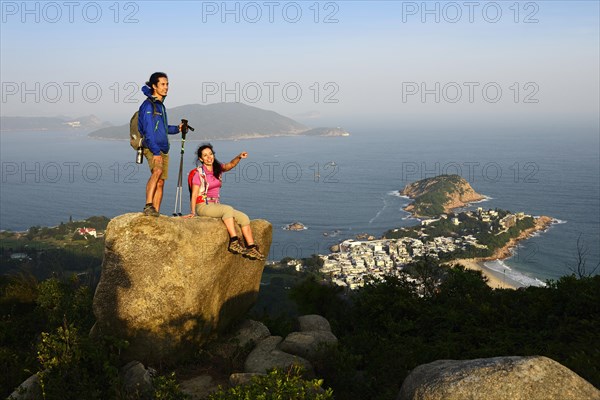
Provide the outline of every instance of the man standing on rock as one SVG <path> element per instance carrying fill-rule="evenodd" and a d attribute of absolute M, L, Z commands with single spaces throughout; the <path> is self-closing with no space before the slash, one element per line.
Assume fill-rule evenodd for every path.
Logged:
<path fill-rule="evenodd" d="M 158 217 L 163 195 L 164 183 L 168 176 L 168 166 L 169 158 L 168 153 L 170 145 L 167 134 L 176 134 L 181 131 L 181 126 L 168 125 L 166 109 L 163 103 L 168 91 L 168 78 L 166 74 L 161 72 L 154 72 L 141 91 L 148 97 L 140 106 L 138 120 L 138 129 L 143 137 L 144 155 L 148 161 L 151 174 L 146 187 L 146 203 L 143 211 L 146 215 Z"/>

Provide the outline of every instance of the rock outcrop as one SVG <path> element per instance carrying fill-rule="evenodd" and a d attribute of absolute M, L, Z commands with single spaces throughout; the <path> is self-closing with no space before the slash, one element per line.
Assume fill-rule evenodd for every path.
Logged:
<path fill-rule="evenodd" d="M 107 334 L 126 339 L 131 343 L 123 355 L 124 360 L 137 360 L 144 363 L 173 362 L 182 356 L 188 355 L 234 321 L 244 315 L 257 299 L 264 262 L 251 260 L 227 252 L 228 236 L 225 226 L 220 219 L 199 217 L 191 219 L 145 216 L 139 212 L 115 217 L 108 225 L 105 238 L 105 250 L 101 277 L 95 293 L 93 307 L 97 321 L 91 334 Z M 268 254 L 272 237 L 272 226 L 265 220 L 253 220 L 251 224 L 255 240 L 264 254 Z"/>
<path fill-rule="evenodd" d="M 252 349 L 243 362 L 243 371 L 235 372 L 229 376 L 229 385 L 234 386 L 249 383 L 254 376 L 261 375 L 266 375 L 267 371 L 274 368 L 286 369 L 294 365 L 299 365 L 303 368 L 305 378 L 314 378 L 314 369 L 312 363 L 322 357 L 321 351 L 336 345 L 338 341 L 331 331 L 329 322 L 320 315 L 305 315 L 298 318 L 300 332 L 292 332 L 284 339 L 279 336 L 272 336 L 266 326 L 259 322 L 247 320 L 238 325 L 236 329 L 229 333 L 218 338 L 206 346 L 206 350 L 216 364 L 222 364 L 224 360 L 232 360 Z M 186 390 L 187 394 L 194 398 L 198 398 L 200 391 L 192 390 Z M 182 387 L 187 386 L 188 382 L 182 382 Z"/>
<path fill-rule="evenodd" d="M 520 357 L 519 356 L 469 360 L 440 360 L 419 366 L 413 370 L 403 383 L 397 400 L 507 400 L 600 400 L 600 392 L 595 387 L 567 368 L 548 358 L 542 356 Z"/>

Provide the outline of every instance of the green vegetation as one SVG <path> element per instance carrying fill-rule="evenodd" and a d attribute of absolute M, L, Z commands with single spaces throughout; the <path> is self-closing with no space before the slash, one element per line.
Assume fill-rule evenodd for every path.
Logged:
<path fill-rule="evenodd" d="M 444 213 L 444 206 L 450 199 L 450 195 L 457 192 L 462 194 L 462 186 L 468 183 L 460 175 L 441 175 L 435 177 L 424 179 L 408 185 L 419 194 L 413 199 L 413 213 L 422 216 L 435 216 Z"/>
<path fill-rule="evenodd" d="M 592 344 L 600 342 L 600 276 L 578 279 L 573 276 L 566 276 L 544 288 L 533 287 L 517 290 L 493 290 L 487 285 L 479 272 L 457 268 L 447 270 L 443 282 L 434 290 L 424 291 L 406 280 L 389 276 L 381 283 L 371 282 L 362 289 L 351 293 L 347 301 L 341 300 L 339 288 L 308 281 L 294 288 L 292 294 L 303 313 L 319 313 L 328 318 L 341 344 L 315 365 L 316 371 L 334 391 L 336 399 L 386 399 L 395 398 L 408 372 L 419 365 L 441 359 L 469 359 L 513 355 L 545 355 L 568 367 L 598 387 L 600 383 L 600 351 Z M 432 271 L 440 269 L 437 265 L 431 264 Z"/>
<path fill-rule="evenodd" d="M 500 220 L 511 213 L 507 210 L 495 209 L 496 216 L 486 223 L 473 212 L 449 213 L 446 218 L 442 218 L 425 226 L 421 225 L 389 230 L 383 236 L 388 239 L 397 239 L 406 237 L 425 240 L 437 237 L 452 237 L 457 238 L 471 235 L 477 239 L 477 243 L 485 247 L 466 246 L 466 249 L 459 248 L 452 252 L 440 254 L 440 259 L 447 260 L 459 258 L 490 257 L 498 249 L 504 247 L 510 239 L 517 238 L 522 232 L 535 226 L 535 221 L 533 217 L 527 216 L 516 220 L 515 224 L 509 228 L 505 229 L 500 226 Z M 458 218 L 459 226 L 452 223 L 453 218 Z"/>
<path fill-rule="evenodd" d="M 54 278 L 39 282 L 30 274 L 21 273 L 10 277 L 4 276 L 0 278 L 0 368 L 3 372 L 3 378 L 0 382 L 0 397 L 7 398 L 15 388 L 32 374 L 38 374 L 45 399 L 51 400 L 108 399 L 136 399 L 140 398 L 123 392 L 122 382 L 118 374 L 120 366 L 119 352 L 127 346 L 127 342 L 111 337 L 91 338 L 88 334 L 95 320 L 92 310 L 93 289 L 79 281 L 74 275 L 70 280 L 64 281 Z M 173 400 L 184 399 L 177 385 L 174 374 L 154 377 L 154 399 Z"/>
<path fill-rule="evenodd" d="M 84 398 L 107 398 L 108 393 L 103 391 L 114 378 L 113 371 L 104 368 L 106 363 L 116 356 L 116 348 L 112 345 L 90 339 L 87 334 L 94 321 L 91 311 L 92 289 L 82 284 L 75 278 L 65 282 L 54 278 L 38 283 L 34 276 L 22 273 L 11 277 L 3 277 L 0 286 L 0 367 L 6 372 L 0 388 L 0 395 L 8 396 L 15 387 L 30 375 L 37 372 L 47 398 L 82 398 L 81 395 L 92 388 L 98 394 L 91 394 Z M 69 386 L 68 394 L 62 391 Z M 68 397 L 72 393 L 75 397 Z"/>
<path fill-rule="evenodd" d="M 578 279 L 574 276 L 564 277 L 545 288 L 532 287 L 518 290 L 493 290 L 488 287 L 480 273 L 459 268 L 445 270 L 439 275 L 440 267 L 430 260 L 428 266 L 422 261 L 413 267 L 415 274 L 427 281 L 442 279 L 441 285 L 420 287 L 404 279 L 388 277 L 382 282 L 370 282 L 363 288 L 343 297 L 341 288 L 322 284 L 313 274 L 303 280 L 296 276 L 295 285 L 283 294 L 296 301 L 299 314 L 316 313 L 327 317 L 340 343 L 314 364 L 317 375 L 324 381 L 304 381 L 295 373 L 277 371 L 248 386 L 220 392 L 214 399 L 263 398 L 288 398 L 283 394 L 291 390 L 307 399 L 333 399 L 333 394 L 318 389 L 323 384 L 332 389 L 337 400 L 364 398 L 375 399 L 393 399 L 409 371 L 418 365 L 440 359 L 467 359 L 511 355 L 545 355 L 568 367 L 595 385 L 600 385 L 600 351 L 590 345 L 600 340 L 600 276 Z M 33 373 L 39 373 L 47 399 L 87 398 L 110 399 L 125 398 L 118 375 L 120 350 L 128 344 L 115 338 L 90 338 L 87 334 L 94 320 L 91 309 L 92 290 L 74 278 L 66 282 L 54 278 L 38 283 L 32 275 L 22 274 L 3 278 L 0 284 L 0 367 L 5 372 L 0 389 L 0 395 L 8 396 L 15 387 Z M 184 399 L 174 374 L 167 374 L 155 380 L 154 399 Z M 294 317 L 282 315 L 281 320 L 292 326 Z M 278 270 L 271 278 L 287 281 Z M 273 331 L 270 321 L 265 321 Z"/>
<path fill-rule="evenodd" d="M 82 221 L 71 221 L 52 228 L 35 226 L 29 228 L 27 232 L 23 233 L 9 231 L 0 233 L 0 273 L 13 273 L 24 270 L 32 274 L 39 279 L 55 276 L 66 278 L 75 273 L 87 273 L 91 280 L 99 273 L 104 247 L 103 234 L 110 220 L 101 216 L 95 216 Z M 98 237 L 87 235 L 83 236 L 76 232 L 83 227 L 96 229 Z M 24 254 L 27 258 L 11 258 L 16 253 Z"/>

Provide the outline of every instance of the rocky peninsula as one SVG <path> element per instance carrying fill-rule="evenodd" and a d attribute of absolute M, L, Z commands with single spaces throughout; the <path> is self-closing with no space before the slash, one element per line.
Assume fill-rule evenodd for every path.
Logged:
<path fill-rule="evenodd" d="M 467 206 L 471 202 L 485 200 L 484 196 L 475 192 L 475 191 L 465 179 L 458 175 L 442 175 L 424 179 L 409 184 L 399 191 L 400 195 L 407 196 L 415 201 L 404 208 L 407 211 L 418 217 L 434 216 L 443 213 L 447 213 L 456 208 Z"/>

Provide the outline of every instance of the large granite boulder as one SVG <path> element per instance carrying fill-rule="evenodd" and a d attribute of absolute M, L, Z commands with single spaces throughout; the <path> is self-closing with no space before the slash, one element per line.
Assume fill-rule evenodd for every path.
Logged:
<path fill-rule="evenodd" d="M 440 360 L 419 366 L 413 370 L 403 383 L 397 400 L 548 400 L 600 400 L 600 391 L 572 371 L 551 359 L 540 356 L 521 357 L 520 356 L 467 360 Z"/>
<path fill-rule="evenodd" d="M 131 213 L 114 218 L 108 225 L 105 238 L 105 250 L 101 277 L 94 297 L 93 308 L 97 321 L 92 331 L 92 335 L 107 334 L 126 339 L 131 343 L 123 354 L 124 360 L 138 360 L 144 363 L 171 362 L 190 354 L 220 331 L 245 314 L 257 299 L 264 262 L 245 258 L 228 252 L 228 235 L 222 220 L 206 217 L 186 218 L 149 217 L 139 213 Z M 266 220 L 253 220 L 251 224 L 255 240 L 264 254 L 268 254 L 272 238 L 272 227 Z"/>

